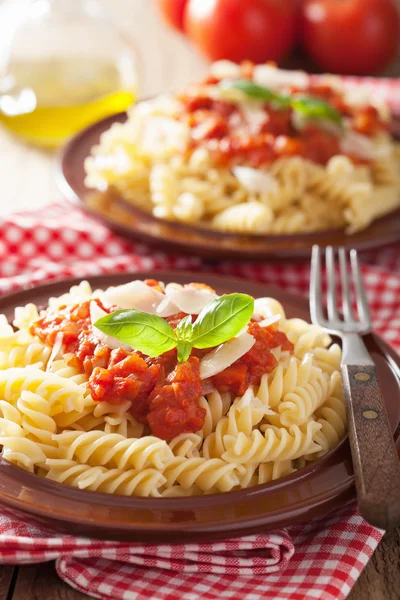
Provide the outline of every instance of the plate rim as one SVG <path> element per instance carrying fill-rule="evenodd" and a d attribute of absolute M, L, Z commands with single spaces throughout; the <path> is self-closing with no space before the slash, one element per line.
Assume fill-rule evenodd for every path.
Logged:
<path fill-rule="evenodd" d="M 0 463 L 0 473 L 6 478 L 21 482 L 28 488 L 53 497 L 62 496 L 75 503 L 89 502 L 100 507 L 112 504 L 114 508 L 134 510 L 189 510 L 199 508 L 205 498 L 213 498 L 216 505 L 224 506 L 235 501 L 254 501 L 268 499 L 269 492 L 273 493 L 290 486 L 299 479 L 299 472 L 268 483 L 240 490 L 213 495 L 188 498 L 152 498 L 126 497 L 97 492 L 82 490 L 56 482 L 50 481 L 25 471 L 1 458 Z M 119 280 L 147 276 L 151 278 L 155 275 L 167 281 L 177 277 L 189 280 L 200 276 L 204 278 L 217 278 L 222 286 L 251 284 L 263 290 L 266 295 L 276 295 L 284 303 L 287 298 L 292 305 L 294 300 L 305 307 L 308 303 L 306 298 L 297 296 L 279 288 L 258 282 L 249 282 L 247 278 L 229 276 L 199 271 L 179 271 L 158 269 L 153 271 L 143 270 L 135 270 L 131 272 L 90 276 L 86 279 L 94 286 L 101 287 L 101 280 Z M 52 289 L 60 287 L 59 293 L 64 293 L 73 285 L 79 283 L 83 279 L 75 277 L 73 278 L 52 280 L 39 285 L 32 284 L 0 297 L 0 313 L 11 300 L 13 308 L 18 305 L 18 297 L 35 290 L 50 297 Z M 327 490 L 317 496 L 313 496 L 313 508 L 317 499 L 320 506 L 344 497 L 354 498 L 354 476 L 350 475 L 348 479 L 338 482 Z M 243 530 L 250 531 L 252 527 L 249 517 L 244 516 L 242 520 L 234 519 L 206 526 L 211 532 L 206 539 L 226 536 L 227 525 L 232 526 L 239 535 Z M 289 512 L 291 516 L 290 522 L 302 522 L 295 519 L 300 509 L 305 511 L 310 510 L 310 499 L 308 497 L 289 508 L 285 507 L 273 512 L 270 525 L 264 525 L 264 529 L 276 528 Z M 39 517 L 49 517 L 49 513 L 32 503 L 27 503 L 11 496 L 0 489 L 0 503 Z M 301 470 L 300 476 L 305 478 L 316 475 L 329 465 L 339 448 L 346 447 L 349 453 L 347 437 L 336 448 L 318 460 Z M 205 526 L 204 522 L 193 523 L 188 530 L 186 522 L 162 524 L 163 533 L 159 537 L 166 535 L 182 535 L 186 530 L 195 535 L 200 535 Z M 388 362 L 393 360 L 400 373 L 400 356 L 379 335 L 374 334 Z M 111 526 L 129 528 L 129 534 L 154 535 L 155 526 L 146 523 L 140 528 L 136 522 L 131 529 L 122 519 L 119 526 L 116 522 Z M 51 519 L 59 519 L 67 525 L 88 525 L 88 518 L 55 513 L 54 509 L 51 513 Z M 105 521 L 97 524 L 98 533 L 103 536 L 109 525 Z M 394 431 L 397 443 L 400 439 L 400 422 Z M 259 522 L 260 518 L 257 514 L 254 522 Z M 272 516 L 266 511 L 264 516 Z"/>
<path fill-rule="evenodd" d="M 208 240 L 203 243 L 197 242 L 190 244 L 179 236 L 171 240 L 165 237 L 157 238 L 154 234 L 138 230 L 114 221 L 87 204 L 75 190 L 66 172 L 65 165 L 68 157 L 73 155 L 76 147 L 92 132 L 101 127 L 101 133 L 107 130 L 109 125 L 127 118 L 127 112 L 123 111 L 99 120 L 83 129 L 73 136 L 69 140 L 58 152 L 55 157 L 55 180 L 61 192 L 67 201 L 74 206 L 79 208 L 119 234 L 132 240 L 137 239 L 155 245 L 167 245 L 172 249 L 189 249 L 192 253 L 201 255 Z M 145 222 L 164 225 L 178 231 L 183 230 L 208 237 L 215 243 L 222 237 L 226 242 L 243 239 L 261 241 L 267 238 L 271 243 L 285 241 L 287 245 L 277 251 L 276 256 L 288 258 L 305 258 L 310 256 L 312 243 L 321 243 L 321 235 L 343 234 L 344 228 L 294 234 L 265 234 L 243 235 L 230 232 L 222 232 L 210 230 L 190 224 L 186 224 L 160 219 L 136 206 L 131 205 L 121 197 L 117 200 L 125 209 L 133 215 L 139 216 Z M 400 227 L 398 231 L 393 231 L 383 237 L 379 237 L 351 243 L 355 240 L 352 235 L 344 236 L 340 244 L 329 244 L 335 246 L 355 247 L 361 251 L 385 247 L 400 240 Z M 243 248 L 229 250 L 223 248 L 224 254 L 237 258 L 242 255 L 242 260 L 259 260 L 275 256 L 271 249 L 257 252 L 253 249 Z M 400 218 L 400 207 L 395 210 L 373 221 L 369 227 L 381 222 L 389 222 L 394 216 Z M 296 247 L 299 239 L 309 242 L 309 247 Z"/>

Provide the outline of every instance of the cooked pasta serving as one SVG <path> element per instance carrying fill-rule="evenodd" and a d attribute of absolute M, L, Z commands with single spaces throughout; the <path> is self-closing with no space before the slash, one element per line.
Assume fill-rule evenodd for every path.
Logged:
<path fill-rule="evenodd" d="M 287 318 L 281 304 L 273 298 L 253 298 L 245 294 L 219 295 L 204 283 L 177 284 L 138 280 L 104 290 L 94 290 L 84 281 L 59 298 L 50 298 L 47 309 L 39 311 L 33 304 L 16 308 L 13 326 L 0 318 L 0 444 L 3 458 L 39 476 L 82 489 L 133 496 L 174 497 L 226 492 L 268 482 L 291 474 L 334 448 L 345 435 L 346 421 L 340 373 L 341 350 L 324 331 L 300 319 Z"/>
<path fill-rule="evenodd" d="M 387 107 L 343 84 L 340 79 L 325 75 L 316 80 L 299 71 L 282 71 L 272 65 L 234 64 L 227 61 L 220 61 L 210 66 L 210 74 L 205 80 L 178 93 L 163 95 L 140 103 L 130 110 L 127 122 L 114 124 L 101 138 L 85 162 L 87 187 L 102 191 L 113 189 L 128 202 L 152 213 L 156 217 L 236 234 L 289 234 L 343 228 L 350 234 L 367 227 L 376 219 L 400 207 L 400 146 L 390 135 L 390 113 Z"/>

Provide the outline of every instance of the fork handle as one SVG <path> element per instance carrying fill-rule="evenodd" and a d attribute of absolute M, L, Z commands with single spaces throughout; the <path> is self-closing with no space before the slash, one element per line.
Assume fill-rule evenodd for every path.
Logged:
<path fill-rule="evenodd" d="M 343 364 L 342 368 L 343 384 L 348 421 L 349 436 L 355 476 L 355 481 L 360 512 L 365 519 L 373 525 L 382 529 L 390 529 L 400 525 L 400 463 L 381 392 L 379 387 L 375 365 L 351 365 Z"/>

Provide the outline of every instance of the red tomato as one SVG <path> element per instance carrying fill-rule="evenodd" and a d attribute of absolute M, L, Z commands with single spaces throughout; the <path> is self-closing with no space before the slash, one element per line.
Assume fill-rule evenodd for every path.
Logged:
<path fill-rule="evenodd" d="M 238 62 L 245 60 L 249 60 L 259 63 L 268 60 L 279 61 L 293 46 L 295 39 L 295 29 L 297 0 L 189 0 L 186 8 L 184 25 L 186 32 L 199 49 L 212 60 L 227 59 Z"/>
<path fill-rule="evenodd" d="M 158 5 L 161 12 L 169 24 L 176 29 L 183 32 L 184 30 L 183 25 L 185 8 L 188 0 L 158 0 Z"/>
<path fill-rule="evenodd" d="M 330 72 L 359 75 L 375 73 L 387 66 L 394 57 L 398 46 L 400 34 L 400 26 L 398 10 L 395 3 L 391 0 L 305 0 L 302 9 L 302 33 L 303 43 L 309 54 L 322 69 Z"/>

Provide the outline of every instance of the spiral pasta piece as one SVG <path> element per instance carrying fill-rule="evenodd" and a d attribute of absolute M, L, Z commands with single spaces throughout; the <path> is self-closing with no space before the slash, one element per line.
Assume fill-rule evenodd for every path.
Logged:
<path fill-rule="evenodd" d="M 243 204 L 239 204 L 228 208 L 224 210 L 215 216 L 212 221 L 212 226 L 216 229 L 227 232 L 247 234 L 260 234 L 268 232 L 273 219 L 273 213 L 269 207 L 259 202 L 254 201 L 250 201 Z"/>
<path fill-rule="evenodd" d="M 160 497 L 160 488 L 165 484 L 165 478 L 162 473 L 155 469 L 146 469 L 139 471 L 132 469 L 127 470 L 115 469 L 110 469 L 100 466 L 92 467 L 86 464 L 82 464 L 69 460 L 46 460 L 46 466 L 47 470 L 46 478 L 50 480 L 76 487 L 83 490 L 87 490 L 127 496 Z"/>
<path fill-rule="evenodd" d="M 243 474 L 239 474 L 240 486 L 242 488 L 246 488 L 251 486 L 265 484 L 293 473 L 296 471 L 292 460 L 288 460 L 284 461 L 257 464 L 256 462 L 245 466 L 245 471 Z"/>
<path fill-rule="evenodd" d="M 76 383 L 77 384 L 85 387 L 88 380 L 88 376 L 80 371 L 76 368 L 67 364 L 64 358 L 55 360 L 50 364 L 49 372 L 56 374 L 61 377 L 65 378 Z"/>
<path fill-rule="evenodd" d="M 54 458 L 59 455 L 57 444 L 54 442 L 53 437 L 57 429 L 56 423 L 50 415 L 51 410 L 48 401 L 37 394 L 27 391 L 23 391 L 15 406 L 21 415 L 21 425 L 26 437 L 40 444 L 40 446 L 44 451 L 47 457 Z"/>
<path fill-rule="evenodd" d="M 277 408 L 280 418 L 281 424 L 286 427 L 293 425 L 304 425 L 308 421 L 315 410 L 324 403 L 328 396 L 330 380 L 326 373 L 320 371 L 316 376 L 309 379 L 306 383 L 296 386 L 294 390 L 284 395 Z"/>
<path fill-rule="evenodd" d="M 166 478 L 167 486 L 171 487 L 178 483 L 185 489 L 189 489 L 194 485 L 204 492 L 214 489 L 220 492 L 225 492 L 231 490 L 240 483 L 236 472 L 238 468 L 236 464 L 229 464 L 220 459 L 190 458 L 179 456 L 170 461 L 163 470 L 163 474 Z"/>
<path fill-rule="evenodd" d="M 24 437 L 25 433 L 22 427 L 22 418 L 19 410 L 14 406 L 8 402 L 0 399 L 0 414 L 2 415 L 0 418 L 0 432 L 2 436 L 9 437 Z"/>
<path fill-rule="evenodd" d="M 287 365 L 283 363 L 279 364 L 270 375 L 266 374 L 262 376 L 259 388 L 257 392 L 257 396 L 265 406 L 275 409 L 286 395 L 293 391 L 298 387 L 302 386 L 308 382 L 311 376 L 316 370 L 313 364 L 313 359 L 311 354 L 306 354 L 301 362 L 295 356 L 291 357 Z"/>
<path fill-rule="evenodd" d="M 336 447 L 345 436 L 347 423 L 346 410 L 342 389 L 340 372 L 336 372 L 332 378 L 331 385 L 331 394 L 321 407 L 316 412 L 316 420 L 322 427 L 315 436 L 315 440 L 321 447 L 321 451 L 315 455 L 316 459 Z"/>
<path fill-rule="evenodd" d="M 203 438 L 207 437 L 215 428 L 224 415 L 225 416 L 229 409 L 232 403 L 232 395 L 229 393 L 220 393 L 216 390 L 204 396 L 200 397 L 198 401 L 199 406 L 206 411 L 205 419 L 201 434 Z"/>
<path fill-rule="evenodd" d="M 168 444 L 174 455 L 175 456 L 182 456 L 190 458 L 200 456 L 199 449 L 201 445 L 203 440 L 202 436 L 195 433 L 184 433 L 177 436 L 171 440 Z"/>
<path fill-rule="evenodd" d="M 262 420 L 270 411 L 254 394 L 253 389 L 249 388 L 243 396 L 236 399 L 230 408 L 226 417 L 221 418 L 218 423 L 214 432 L 210 433 L 205 439 L 203 445 L 203 456 L 208 459 L 221 457 L 225 450 L 224 439 L 226 435 L 236 436 L 240 433 L 250 435 L 254 427 L 259 424 Z"/>
<path fill-rule="evenodd" d="M 33 392 L 45 399 L 49 402 L 51 409 L 51 417 L 60 412 L 68 413 L 74 410 L 81 410 L 84 403 L 84 399 L 81 388 L 75 383 L 51 373 L 47 373 L 38 369 L 10 368 L 0 372 L 0 397 L 5 400 L 14 404 L 21 395 L 22 391 L 28 391 Z"/>
<path fill-rule="evenodd" d="M 63 453 L 64 457 L 71 460 L 76 459 L 81 463 L 93 466 L 114 466 L 120 469 L 132 467 L 139 470 L 153 465 L 156 469 L 162 469 L 169 460 L 173 459 L 173 453 L 165 441 L 153 436 L 147 436 L 140 438 L 127 438 L 118 434 L 108 434 L 101 431 L 94 430 L 89 432 L 71 431 L 66 431 L 53 436 Z"/>
<path fill-rule="evenodd" d="M 150 173 L 150 187 L 151 197 L 155 207 L 153 211 L 155 216 L 163 218 L 172 218 L 174 215 L 173 209 L 178 195 L 178 187 L 176 177 L 172 169 L 166 164 L 157 164 L 152 169 Z"/>
<path fill-rule="evenodd" d="M 328 348 L 318 347 L 314 348 L 313 353 L 315 364 L 323 371 L 329 375 L 332 376 L 335 371 L 340 371 L 341 363 L 342 352 L 340 347 L 338 344 L 334 344 Z"/>
<path fill-rule="evenodd" d="M 3 447 L 2 452 L 2 457 L 10 462 L 31 472 L 34 472 L 35 467 L 45 464 L 47 457 L 42 445 L 25 437 L 17 436 L 0 436 L 0 445 Z"/>
<path fill-rule="evenodd" d="M 321 429 L 321 425 L 311 420 L 302 428 L 295 425 L 291 425 L 288 430 L 270 425 L 260 426 L 264 432 L 264 436 L 259 429 L 254 429 L 250 437 L 240 432 L 237 437 L 229 435 L 224 436 L 224 443 L 226 450 L 222 456 L 222 459 L 230 463 L 242 464 L 247 463 L 258 463 L 276 461 L 293 460 L 302 456 L 318 452 L 321 448 L 314 440 L 316 433 Z"/>
<path fill-rule="evenodd" d="M 304 354 L 311 351 L 317 347 L 328 347 L 331 343 L 331 338 L 323 329 L 318 326 L 309 324 L 302 319 L 296 318 L 290 318 L 280 323 L 280 328 L 287 336 L 294 346 L 294 355 L 299 358 L 303 358 Z"/>

